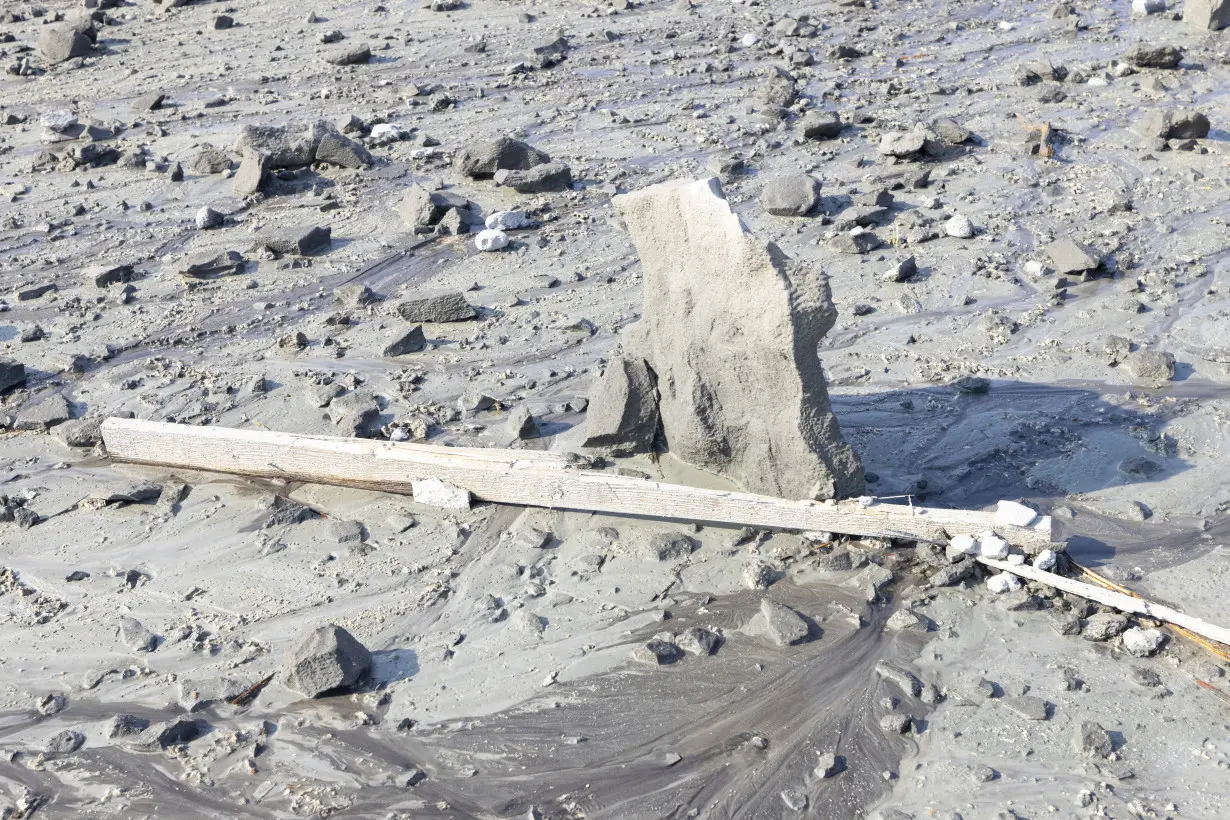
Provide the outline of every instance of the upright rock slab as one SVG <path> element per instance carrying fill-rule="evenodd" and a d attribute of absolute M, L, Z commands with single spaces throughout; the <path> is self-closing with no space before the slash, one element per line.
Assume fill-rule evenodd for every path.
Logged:
<path fill-rule="evenodd" d="M 1183 19 L 1186 24 L 1209 30 L 1220 30 L 1230 25 L 1230 0 L 1186 0 L 1183 7 Z"/>
<path fill-rule="evenodd" d="M 790 260 L 775 245 L 758 242 L 731 210 L 716 178 L 664 183 L 614 198 L 642 261 L 645 294 L 642 320 L 630 326 L 601 379 L 593 395 L 624 402 L 597 412 L 593 400 L 586 430 L 589 443 L 628 451 L 645 450 L 659 425 L 668 450 L 690 464 L 727 476 L 748 491 L 795 498 L 825 498 L 856 495 L 864 488 L 863 470 L 832 413 L 817 348 L 837 317 L 825 275 Z"/>

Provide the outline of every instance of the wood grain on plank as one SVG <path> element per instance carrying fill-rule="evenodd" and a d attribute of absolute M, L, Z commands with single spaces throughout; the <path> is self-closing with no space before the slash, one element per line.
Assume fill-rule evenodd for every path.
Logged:
<path fill-rule="evenodd" d="M 661 483 L 577 467 L 565 455 L 538 451 L 453 447 L 306 435 L 110 418 L 100 426 L 107 450 L 115 461 L 348 486 L 411 495 L 413 479 L 437 478 L 468 490 L 478 499 L 498 503 L 749 526 L 943 542 L 952 535 L 993 530 L 1007 540 L 1024 547 L 1041 548 L 1052 542 L 1051 518 L 1044 517 L 1032 528 L 1001 524 L 992 512 L 938 509 L 878 503 L 863 507 L 857 501 L 825 502 L 787 499 Z"/>

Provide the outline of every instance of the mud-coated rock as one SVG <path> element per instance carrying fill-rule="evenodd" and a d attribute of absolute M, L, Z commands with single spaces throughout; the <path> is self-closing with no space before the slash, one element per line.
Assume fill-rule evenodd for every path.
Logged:
<path fill-rule="evenodd" d="M 25 382 L 26 378 L 26 370 L 23 364 L 18 362 L 0 360 L 0 394 Z"/>
<path fill-rule="evenodd" d="M 399 315 L 407 322 L 448 323 L 471 320 L 477 317 L 477 313 L 460 292 L 454 292 L 402 302 L 397 309 Z"/>
<path fill-rule="evenodd" d="M 500 169 L 493 175 L 496 183 L 511 188 L 519 193 L 527 194 L 566 191 L 572 187 L 572 176 L 570 167 L 560 162 L 546 162 L 525 170 L 509 169 Z"/>
<path fill-rule="evenodd" d="M 825 275 L 790 259 L 775 246 L 757 241 L 730 208 L 716 179 L 667 182 L 614 198 L 642 261 L 645 297 L 642 319 L 625 330 L 622 345 L 602 377 L 620 382 L 593 394 L 640 391 L 634 404 L 643 408 L 653 404 L 646 379 L 630 380 L 629 373 L 656 373 L 658 418 L 667 449 L 686 462 L 726 476 L 750 492 L 797 498 L 826 498 L 860 493 L 864 475 L 832 412 L 817 351 L 818 344 L 837 318 Z M 607 414 L 607 428 L 590 427 L 589 438 L 610 432 L 610 422 L 637 420 L 643 427 L 620 430 L 623 441 L 652 441 L 652 411 L 629 414 Z M 616 365 L 621 356 L 633 365 Z"/>
<path fill-rule="evenodd" d="M 331 624 L 316 628 L 287 653 L 280 678 L 284 685 L 309 697 L 317 697 L 329 691 L 354 684 L 370 670 L 372 658 L 369 651 L 344 628 Z"/>
<path fill-rule="evenodd" d="M 819 200 L 821 185 L 815 178 L 805 174 L 796 174 L 777 178 L 766 184 L 761 193 L 760 204 L 767 213 L 780 216 L 804 216 L 811 211 Z"/>
<path fill-rule="evenodd" d="M 760 615 L 764 623 L 765 635 L 778 646 L 788 646 L 802 642 L 808 637 L 809 626 L 795 610 L 764 598 L 761 603 Z"/>
<path fill-rule="evenodd" d="M 1113 752 L 1113 741 L 1106 729 L 1096 722 L 1092 721 L 1082 721 L 1075 729 L 1073 737 L 1073 744 L 1074 750 L 1083 755 L 1098 758 L 1104 758 Z"/>
<path fill-rule="evenodd" d="M 1124 56 L 1126 61 L 1139 68 L 1152 68 L 1171 69 L 1178 66 L 1184 55 L 1183 50 L 1176 46 L 1147 44 L 1141 41 L 1131 48 Z"/>
<path fill-rule="evenodd" d="M 633 359 L 617 351 L 603 373 L 591 389 L 585 425 L 586 437 L 582 446 L 609 450 L 613 455 L 627 455 L 650 450 L 658 425 L 658 413 L 656 381 L 644 359 Z"/>

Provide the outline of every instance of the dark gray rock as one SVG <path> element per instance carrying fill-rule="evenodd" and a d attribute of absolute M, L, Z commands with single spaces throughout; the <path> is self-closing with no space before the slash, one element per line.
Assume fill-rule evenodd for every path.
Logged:
<path fill-rule="evenodd" d="M 27 376 L 25 368 L 23 364 L 17 362 L 0 360 L 0 394 L 25 382 Z"/>
<path fill-rule="evenodd" d="M 190 169 L 193 173 L 205 175 L 217 174 L 229 170 L 234 166 L 234 162 L 226 152 L 208 145 L 200 151 L 190 165 Z"/>
<path fill-rule="evenodd" d="M 806 174 L 797 174 L 775 178 L 765 185 L 759 199 L 761 207 L 768 213 L 779 216 L 804 216 L 811 212 L 819 201 L 821 186 L 818 180 Z"/>
<path fill-rule="evenodd" d="M 800 127 L 805 138 L 810 139 L 831 139 L 839 136 L 844 126 L 840 118 L 836 112 L 824 111 L 809 111 L 801 120 Z"/>
<path fill-rule="evenodd" d="M 686 629 L 677 639 L 678 646 L 688 652 L 703 657 L 711 655 L 716 651 L 721 642 L 721 637 L 716 633 L 704 627 L 694 626 Z"/>
<path fill-rule="evenodd" d="M 923 687 L 921 680 L 910 671 L 891 663 L 882 661 L 876 664 L 874 670 L 877 675 L 896 684 L 902 691 L 916 698 L 922 691 Z"/>
<path fill-rule="evenodd" d="M 462 293 L 455 292 L 406 301 L 397 306 L 397 312 L 405 321 L 424 323 L 446 323 L 466 321 L 477 318 L 478 313 L 467 301 Z"/>
<path fill-rule="evenodd" d="M 570 167 L 560 162 L 545 162 L 526 170 L 500 169 L 493 176 L 497 184 L 511 188 L 519 193 L 528 194 L 567 191 L 571 189 L 572 177 Z"/>
<path fill-rule="evenodd" d="M 116 265 L 107 264 L 91 266 L 84 272 L 83 278 L 92 282 L 97 288 L 105 288 L 115 284 L 129 283 L 134 278 L 135 272 L 134 266 L 126 264 Z"/>
<path fill-rule="evenodd" d="M 334 51 L 326 58 L 329 63 L 336 66 L 347 66 L 365 64 L 371 60 L 372 54 L 370 47 L 365 44 L 348 47 L 339 51 Z"/>
<path fill-rule="evenodd" d="M 525 170 L 550 162 L 550 157 L 545 153 L 534 148 L 523 142 L 505 136 L 497 139 L 472 145 L 459 152 L 454 161 L 454 168 L 463 175 L 475 178 L 492 177 L 498 170 Z"/>
<path fill-rule="evenodd" d="M 1185 55 L 1182 49 L 1172 45 L 1154 45 L 1141 42 L 1132 47 L 1123 57 L 1126 61 L 1139 68 L 1149 68 L 1172 69 L 1177 67 Z"/>
<path fill-rule="evenodd" d="M 352 685 L 370 670 L 372 658 L 369 651 L 344 628 L 330 624 L 315 629 L 288 652 L 285 658 L 280 679 L 284 685 L 309 697 L 314 698 L 332 690 Z"/>
<path fill-rule="evenodd" d="M 1113 752 L 1114 744 L 1110 735 L 1099 723 L 1092 721 L 1082 721 L 1075 729 L 1073 736 L 1073 746 L 1075 751 L 1086 756 L 1098 758 L 1105 758 Z"/>
<path fill-rule="evenodd" d="M 425 349 L 427 342 L 421 325 L 416 325 L 386 346 L 381 355 L 393 357 L 420 352 Z"/>
<path fill-rule="evenodd" d="M 206 280 L 225 276 L 242 274 L 246 268 L 247 260 L 243 255 L 236 251 L 228 251 L 220 253 L 215 253 L 206 251 L 191 255 L 181 263 L 177 272 L 181 275 L 189 278 Z"/>
<path fill-rule="evenodd" d="M 676 662 L 683 657 L 683 652 L 675 642 L 671 633 L 661 633 L 635 649 L 633 654 L 636 659 L 656 665 L 663 665 Z"/>
<path fill-rule="evenodd" d="M 310 227 L 288 228 L 276 233 L 272 233 L 261 236 L 255 243 L 255 248 L 263 248 L 281 255 L 289 254 L 303 256 L 315 255 L 331 249 L 332 243 L 332 227 Z"/>
<path fill-rule="evenodd" d="M 138 736 L 150 726 L 149 720 L 134 715 L 121 713 L 116 715 L 108 721 L 105 732 L 109 739 Z"/>
<path fill-rule="evenodd" d="M 356 169 L 370 167 L 373 163 L 373 157 L 362 144 L 330 129 L 320 140 L 316 148 L 315 155 L 316 161 L 347 168 Z"/>
<path fill-rule="evenodd" d="M 876 235 L 869 231 L 862 231 L 857 233 L 851 232 L 841 232 L 832 237 L 826 245 L 831 249 L 840 253 L 855 255 L 865 254 L 879 247 L 881 243 Z"/>
<path fill-rule="evenodd" d="M 893 265 L 893 266 L 882 275 L 882 280 L 886 282 L 893 282 L 898 283 L 907 281 L 917 274 L 917 265 L 915 256 L 911 255 Z"/>

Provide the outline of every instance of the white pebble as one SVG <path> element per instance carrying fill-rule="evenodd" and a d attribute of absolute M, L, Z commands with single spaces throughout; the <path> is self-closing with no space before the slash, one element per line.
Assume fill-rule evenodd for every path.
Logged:
<path fill-rule="evenodd" d="M 983 534 L 980 540 L 980 553 L 983 557 L 1002 560 L 1008 556 L 1009 552 L 1009 546 L 1008 542 L 991 533 Z"/>
<path fill-rule="evenodd" d="M 475 243 L 478 250 L 486 252 L 499 250 L 505 248 L 509 243 L 509 237 L 503 230 L 492 230 L 490 229 L 479 232 L 475 238 Z"/>
<path fill-rule="evenodd" d="M 968 555 L 973 555 L 977 553 L 979 545 L 978 540 L 971 535 L 967 534 L 961 534 L 952 538 L 950 542 L 953 551 L 962 553 Z"/>
<path fill-rule="evenodd" d="M 740 43 L 745 47 L 750 47 L 754 46 L 760 42 L 760 39 L 757 35 L 750 33 L 743 35 Z"/>
<path fill-rule="evenodd" d="M 529 220 L 524 211 L 518 210 L 494 212 L 485 219 L 485 228 L 493 230 L 513 230 L 523 228 L 528 224 Z"/>
<path fill-rule="evenodd" d="M 1165 636 L 1158 629 L 1143 629 L 1136 626 L 1125 631 L 1122 635 L 1123 644 L 1128 653 L 1136 657 L 1147 657 L 1157 652 L 1165 641 Z"/>
<path fill-rule="evenodd" d="M 1042 549 L 1034 558 L 1032 562 L 1033 567 L 1041 570 L 1048 571 L 1054 569 L 1057 564 L 1058 558 L 1057 553 L 1050 549 Z"/>
<path fill-rule="evenodd" d="M 1004 572 L 988 577 L 986 584 L 988 589 L 993 593 L 1000 594 L 1015 590 L 1020 588 L 1021 584 L 1016 576 L 1008 572 Z"/>
<path fill-rule="evenodd" d="M 974 227 L 970 219 L 963 215 L 957 215 L 950 218 L 945 225 L 945 230 L 948 236 L 956 238 L 971 238 L 974 234 Z"/>

